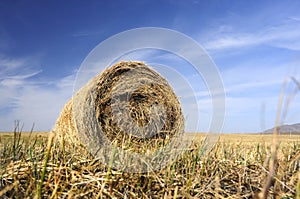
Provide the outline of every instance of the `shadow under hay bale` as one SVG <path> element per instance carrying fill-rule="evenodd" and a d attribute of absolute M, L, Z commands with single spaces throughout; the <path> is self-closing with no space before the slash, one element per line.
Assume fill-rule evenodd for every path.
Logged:
<path fill-rule="evenodd" d="M 56 140 L 85 146 L 90 150 L 92 154 L 105 154 L 104 150 L 109 151 L 116 147 L 126 151 L 130 151 L 138 153 L 144 153 L 156 151 L 160 148 L 172 143 L 172 138 L 182 135 L 184 130 L 184 119 L 179 101 L 167 81 L 159 74 L 142 62 L 119 62 L 96 76 L 80 89 L 64 107 L 57 121 L 53 131 L 56 135 Z"/>

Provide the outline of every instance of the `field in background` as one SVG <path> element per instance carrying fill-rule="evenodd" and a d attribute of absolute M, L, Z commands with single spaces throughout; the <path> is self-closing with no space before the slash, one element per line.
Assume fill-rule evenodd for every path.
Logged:
<path fill-rule="evenodd" d="M 27 137 L 31 136 L 36 137 L 36 136 L 41 137 L 48 137 L 49 133 L 50 132 L 22 132 L 21 136 Z M 12 139 L 13 135 L 13 132 L 0 132 L 0 137 L 11 137 Z"/>
<path fill-rule="evenodd" d="M 53 145 L 49 152 L 47 164 L 43 165 L 47 157 L 47 132 L 31 133 L 0 133 L 0 198 L 32 198 L 36 196 L 47 198 L 137 198 L 252 198 L 263 189 L 269 170 L 268 166 L 271 158 L 271 149 L 272 135 L 244 134 L 221 134 L 219 141 L 210 153 L 206 157 L 201 157 L 201 143 L 204 134 L 199 134 L 191 149 L 182 155 L 178 160 L 161 171 L 157 172 L 140 174 L 133 174 L 115 171 L 105 167 L 80 147 L 67 145 L 63 146 Z M 275 180 L 269 191 L 269 198 L 296 198 L 297 186 L 298 182 L 298 194 L 300 194 L 300 135 L 279 135 L 280 146 L 278 150 L 278 157 Z"/>
<path fill-rule="evenodd" d="M 219 141 L 222 142 L 245 142 L 243 143 L 250 142 L 255 142 L 253 143 L 260 142 L 272 142 L 273 136 L 274 135 L 268 134 L 246 134 L 248 133 L 242 134 L 220 134 L 220 138 Z M 293 141 L 300 142 L 300 136 L 299 134 L 295 135 L 291 135 L 285 134 L 287 135 L 278 135 L 278 140 L 281 142 L 288 142 Z M 33 133 L 27 132 L 22 132 L 21 136 L 28 137 L 30 136 L 35 137 L 47 137 L 49 136 L 49 132 L 31 132 Z M 202 140 L 204 137 L 208 135 L 204 133 L 186 133 L 187 140 L 188 139 Z M 0 138 L 5 138 L 3 137 L 12 138 L 13 136 L 13 132 L 0 132 Z"/>

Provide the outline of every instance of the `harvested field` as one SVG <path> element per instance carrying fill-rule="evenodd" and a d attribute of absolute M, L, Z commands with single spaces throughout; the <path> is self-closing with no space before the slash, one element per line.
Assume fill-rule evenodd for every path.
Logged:
<path fill-rule="evenodd" d="M 181 155 L 176 161 L 160 171 L 137 174 L 116 171 L 104 165 L 98 160 L 93 158 L 90 154 L 83 151 L 75 145 L 58 146 L 54 143 L 50 149 L 49 158 L 45 166 L 44 162 L 47 155 L 47 140 L 39 137 L 29 140 L 22 136 L 20 141 L 15 140 L 13 134 L 9 139 L 4 135 L 0 134 L 1 153 L 0 160 L 0 194 L 2 198 L 31 198 L 37 195 L 44 198 L 120 198 L 224 198 L 253 198 L 255 194 L 262 190 L 269 170 L 268 165 L 271 155 L 271 139 L 267 139 L 269 135 L 255 135 L 241 134 L 221 135 L 220 140 L 209 154 L 205 157 L 201 157 L 201 142 L 203 135 L 192 145 L 190 150 Z M 297 182 L 299 195 L 300 165 L 300 137 L 284 135 L 280 137 L 282 141 L 278 150 L 278 168 L 275 178 L 274 186 L 270 188 L 268 198 L 296 198 Z M 44 177 L 42 171 L 45 167 Z"/>

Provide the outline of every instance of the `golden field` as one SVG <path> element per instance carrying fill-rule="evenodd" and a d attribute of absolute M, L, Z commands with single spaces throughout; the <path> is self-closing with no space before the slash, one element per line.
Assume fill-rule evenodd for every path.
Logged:
<path fill-rule="evenodd" d="M 118 172 L 106 167 L 80 147 L 69 145 L 60 146 L 53 143 L 48 144 L 47 132 L 27 133 L 14 132 L 16 133 L 0 133 L 0 198 L 258 198 L 266 185 L 270 169 L 269 164 L 273 161 L 276 166 L 274 175 L 270 186 L 267 191 L 267 198 L 299 198 L 300 190 L 300 135 L 278 135 L 277 159 L 272 159 L 271 147 L 273 135 L 245 134 L 224 134 L 220 136 L 219 140 L 210 153 L 205 156 L 201 155 L 204 134 L 197 134 L 196 138 L 190 149 L 181 155 L 176 161 L 160 171 L 139 174 L 133 173 Z M 191 134 L 186 137 L 195 136 Z"/>

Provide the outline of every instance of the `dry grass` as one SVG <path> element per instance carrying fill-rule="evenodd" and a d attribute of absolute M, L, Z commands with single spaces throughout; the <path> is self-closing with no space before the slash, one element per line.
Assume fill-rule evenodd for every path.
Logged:
<path fill-rule="evenodd" d="M 192 145 L 190 150 L 180 156 L 177 161 L 160 171 L 140 174 L 135 174 L 115 171 L 105 166 L 80 147 L 73 145 L 59 146 L 52 142 L 49 149 L 48 160 L 44 166 L 47 149 L 47 137 L 23 136 L 17 131 L 9 137 L 9 134 L 1 135 L 0 144 L 0 198 L 32 198 L 38 196 L 45 198 L 254 198 L 255 194 L 261 191 L 268 173 L 268 166 L 271 156 L 271 141 L 268 135 L 222 135 L 219 142 L 207 156 L 201 157 L 202 150 L 201 145 L 202 136 Z M 299 191 L 300 159 L 300 136 L 280 136 L 281 143 L 278 152 L 278 170 L 275 176 L 275 184 L 270 188 L 268 198 L 296 198 L 297 182 Z M 40 188 L 40 196 L 38 193 Z"/>

